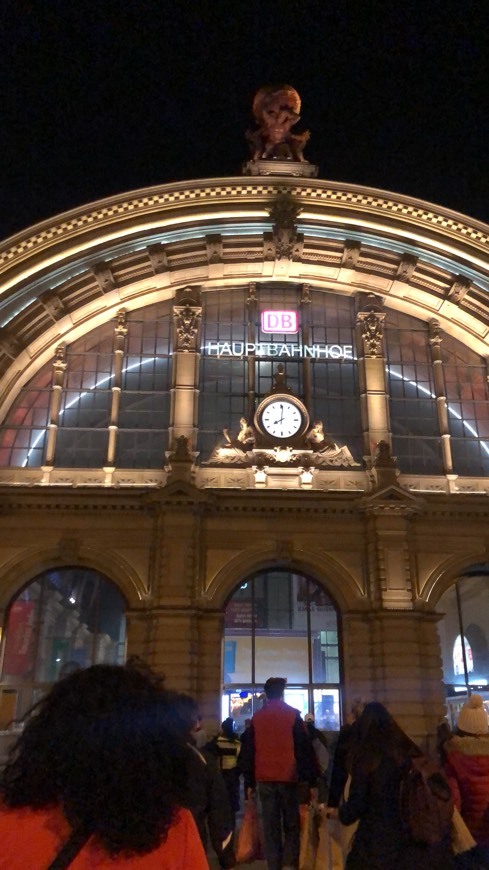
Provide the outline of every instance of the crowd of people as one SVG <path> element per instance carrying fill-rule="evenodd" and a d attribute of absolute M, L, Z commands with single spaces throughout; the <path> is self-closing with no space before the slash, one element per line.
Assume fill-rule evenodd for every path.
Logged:
<path fill-rule="evenodd" d="M 271 677 L 264 685 L 265 702 L 238 737 L 232 717 L 225 719 L 218 734 L 208 740 L 196 701 L 191 696 L 171 690 L 143 663 L 136 660 L 124 666 L 98 665 L 66 675 L 30 712 L 0 780 L 0 870 L 51 870 L 97 868 L 200 870 L 208 867 L 207 851 L 211 846 L 222 869 L 236 867 L 236 818 L 244 801 L 260 803 L 265 861 L 269 870 L 300 869 L 304 834 L 299 805 L 313 806 L 316 818 L 333 841 L 335 824 L 342 832 L 339 852 L 330 851 L 324 870 L 339 866 L 349 870 L 401 870 L 415 866 L 420 870 L 489 867 L 489 720 L 480 695 L 472 695 L 462 707 L 454 734 L 445 722 L 439 732 L 439 773 L 467 835 L 465 850 L 455 856 L 450 822 L 432 842 L 419 841 L 407 824 L 399 797 L 406 774 L 423 755 L 381 703 L 356 701 L 333 746 L 309 713 L 304 717 L 284 700 L 286 678 Z"/>

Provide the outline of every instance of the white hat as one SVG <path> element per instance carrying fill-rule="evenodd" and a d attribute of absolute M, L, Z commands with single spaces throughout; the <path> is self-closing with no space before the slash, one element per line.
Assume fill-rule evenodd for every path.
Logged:
<path fill-rule="evenodd" d="M 472 735 L 479 735 L 488 733 L 489 729 L 489 722 L 487 713 L 483 705 L 483 698 L 478 694 L 472 694 L 461 709 L 458 717 L 457 726 L 459 730 Z"/>

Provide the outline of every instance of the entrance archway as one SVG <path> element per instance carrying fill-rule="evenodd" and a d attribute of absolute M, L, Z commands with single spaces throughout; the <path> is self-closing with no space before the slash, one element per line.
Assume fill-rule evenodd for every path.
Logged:
<path fill-rule="evenodd" d="M 225 611 L 223 673 L 222 718 L 232 715 L 238 731 L 244 730 L 245 722 L 263 702 L 263 684 L 270 675 L 287 677 L 285 699 L 304 715 L 309 711 L 314 712 L 317 726 L 329 730 L 337 730 L 340 724 L 340 672 L 338 612 L 332 599 L 317 582 L 304 574 L 282 568 L 271 568 L 256 573 L 244 579 L 228 601 Z"/>
<path fill-rule="evenodd" d="M 442 595 L 436 606 L 437 611 L 444 614 L 439 624 L 439 632 L 448 710 L 451 723 L 455 725 L 459 710 L 470 692 L 476 691 L 482 695 L 489 714 L 489 562 L 469 566 Z"/>
<path fill-rule="evenodd" d="M 12 719 L 20 720 L 28 709 L 56 680 L 76 669 L 98 663 L 122 663 L 125 658 L 126 626 L 125 614 L 126 602 L 118 588 L 98 571 L 78 566 L 68 566 L 44 571 L 23 588 L 10 603 L 5 627 L 2 666 L 2 676 L 0 700 L 0 717 L 4 725 Z"/>

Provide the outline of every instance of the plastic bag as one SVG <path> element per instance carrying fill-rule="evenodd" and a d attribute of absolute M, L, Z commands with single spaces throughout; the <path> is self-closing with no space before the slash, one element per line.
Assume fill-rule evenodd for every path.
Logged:
<path fill-rule="evenodd" d="M 263 856 L 262 837 L 258 817 L 256 803 L 253 799 L 245 801 L 245 806 L 242 824 L 237 837 L 236 854 L 236 863 L 244 863 L 261 859 Z"/>
<path fill-rule="evenodd" d="M 476 845 L 476 842 L 456 807 L 454 807 L 452 819 L 452 830 L 451 834 L 452 850 L 455 854 L 459 854 L 468 851 Z"/>

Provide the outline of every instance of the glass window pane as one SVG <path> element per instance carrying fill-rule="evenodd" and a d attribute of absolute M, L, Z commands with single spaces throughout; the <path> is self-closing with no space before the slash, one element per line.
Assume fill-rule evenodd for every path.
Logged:
<path fill-rule="evenodd" d="M 42 690 L 65 674 L 79 667 L 86 667 L 96 663 L 123 663 L 125 656 L 125 601 L 118 589 L 95 570 L 76 567 L 46 571 L 24 589 L 11 604 L 8 614 L 2 680 L 16 692 L 16 718 L 20 718 L 31 705 Z"/>

